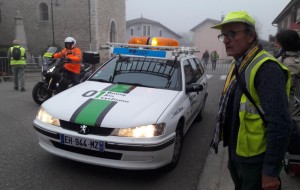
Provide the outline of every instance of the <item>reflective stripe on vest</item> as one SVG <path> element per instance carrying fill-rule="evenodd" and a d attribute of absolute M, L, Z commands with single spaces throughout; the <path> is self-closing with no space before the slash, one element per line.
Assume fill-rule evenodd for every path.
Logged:
<path fill-rule="evenodd" d="M 255 107 L 247 98 L 245 94 L 243 94 L 240 101 L 240 107 L 239 114 L 240 124 L 238 134 L 237 146 L 236 151 L 237 155 L 247 157 L 258 155 L 266 151 L 266 127 L 258 112 Z M 257 71 L 262 64 L 269 60 L 276 62 L 282 69 L 288 73 L 288 79 L 286 84 L 286 88 L 287 94 L 289 94 L 290 84 L 290 74 L 288 69 L 269 54 L 264 50 L 259 53 L 256 56 L 246 68 L 245 75 L 246 87 L 253 99 L 256 104 L 263 113 L 260 102 L 259 97 L 255 88 L 254 81 Z"/>
<path fill-rule="evenodd" d="M 10 56 L 11 54 L 10 59 L 10 65 L 26 65 L 25 54 L 25 48 L 24 48 L 20 46 L 14 46 L 12 47 L 10 49 Z M 21 55 L 21 56 L 20 60 L 17 60 L 13 59 L 12 55 L 13 49 L 15 47 L 20 47 Z"/>

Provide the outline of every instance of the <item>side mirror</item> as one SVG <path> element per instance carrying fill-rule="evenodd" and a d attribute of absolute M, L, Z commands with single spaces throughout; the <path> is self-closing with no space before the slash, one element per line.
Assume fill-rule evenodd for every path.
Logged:
<path fill-rule="evenodd" d="M 193 92 L 198 92 L 203 90 L 204 88 L 202 84 L 193 83 L 189 85 L 186 85 L 186 93 Z"/>

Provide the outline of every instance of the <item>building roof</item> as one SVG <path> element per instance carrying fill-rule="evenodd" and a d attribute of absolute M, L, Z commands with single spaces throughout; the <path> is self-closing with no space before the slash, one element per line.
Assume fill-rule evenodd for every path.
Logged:
<path fill-rule="evenodd" d="M 211 23 L 215 25 L 220 23 L 221 21 L 208 18 L 206 19 L 191 29 L 190 31 L 194 31 L 203 25 L 209 22 L 210 23 Z"/>
<path fill-rule="evenodd" d="M 182 39 L 183 37 L 173 31 L 167 27 L 160 23 L 159 22 L 148 19 L 142 17 L 140 18 L 134 19 L 126 21 L 126 28 L 128 28 L 135 25 L 140 24 L 146 24 L 157 25 L 161 27 L 167 31 L 171 33 L 176 36 L 177 36 L 178 39 Z"/>
<path fill-rule="evenodd" d="M 278 24 L 278 21 L 279 23 L 281 19 L 285 18 L 284 15 L 289 13 L 294 5 L 300 0 L 291 0 L 287 5 L 274 20 L 272 23 L 273 24 Z"/>

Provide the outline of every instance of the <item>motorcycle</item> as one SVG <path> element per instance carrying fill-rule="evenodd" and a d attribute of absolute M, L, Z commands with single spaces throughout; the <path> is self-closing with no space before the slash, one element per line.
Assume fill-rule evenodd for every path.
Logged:
<path fill-rule="evenodd" d="M 54 59 L 50 56 L 45 55 L 53 55 L 57 51 L 57 47 L 50 47 L 46 53 L 44 54 L 43 59 L 42 71 L 41 73 L 43 77 L 42 81 L 37 82 L 33 88 L 32 93 L 32 97 L 35 102 L 40 105 L 54 95 L 59 93 L 75 85 L 72 83 L 74 82 L 73 78 L 68 73 L 63 66 L 66 62 L 66 59 L 63 58 L 59 59 Z M 91 74 L 91 65 L 88 63 L 81 63 L 80 82 L 84 82 Z"/>

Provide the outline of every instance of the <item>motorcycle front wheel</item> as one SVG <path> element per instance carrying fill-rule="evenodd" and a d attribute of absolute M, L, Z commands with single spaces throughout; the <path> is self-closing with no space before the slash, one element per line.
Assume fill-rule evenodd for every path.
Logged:
<path fill-rule="evenodd" d="M 35 102 L 40 105 L 52 96 L 52 92 L 48 90 L 44 87 L 44 83 L 42 82 L 38 82 L 33 88 L 32 93 L 32 97 Z"/>

